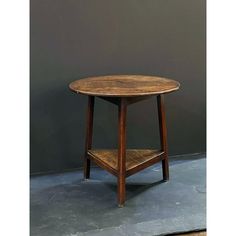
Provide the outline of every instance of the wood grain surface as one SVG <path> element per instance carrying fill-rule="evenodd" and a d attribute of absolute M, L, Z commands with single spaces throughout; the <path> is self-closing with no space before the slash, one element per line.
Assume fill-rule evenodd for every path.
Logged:
<path fill-rule="evenodd" d="M 173 91 L 178 90 L 180 85 L 177 81 L 165 78 L 153 76 L 135 75 L 108 75 L 110 76 L 105 76 L 91 77 L 78 80 L 74 81 L 75 82 L 70 83 L 69 87 L 73 92 L 94 96 L 129 97 L 138 96 L 151 95 L 155 95 L 172 92 Z"/>
<path fill-rule="evenodd" d="M 130 170 L 156 157 L 161 155 L 163 153 L 156 150 L 146 149 L 127 149 L 126 152 L 126 171 Z M 116 170 L 118 170 L 118 151 L 115 149 L 110 149 L 112 150 L 106 149 L 98 149 L 96 150 L 90 150 L 88 151 L 89 155 L 91 155 L 95 158 L 105 163 L 111 167 Z"/>

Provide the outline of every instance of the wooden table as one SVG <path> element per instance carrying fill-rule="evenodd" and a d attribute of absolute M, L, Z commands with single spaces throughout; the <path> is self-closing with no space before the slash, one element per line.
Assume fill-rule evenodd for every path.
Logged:
<path fill-rule="evenodd" d="M 105 76 L 91 77 L 75 81 L 70 84 L 69 87 L 74 92 L 83 94 L 88 96 L 87 122 L 84 163 L 84 176 L 87 180 L 90 176 L 90 160 L 94 161 L 99 166 L 116 176 L 118 181 L 118 206 L 120 207 L 124 206 L 125 200 L 125 182 L 127 177 L 140 171 L 162 160 L 163 178 L 166 182 L 169 178 L 169 169 L 167 149 L 167 133 L 164 106 L 163 94 L 175 91 L 179 89 L 180 84 L 176 81 L 164 78 L 154 76 L 132 75 L 113 75 L 111 76 Z M 127 106 L 142 100 L 149 98 L 156 95 L 159 121 L 159 130 L 160 134 L 161 150 L 139 149 L 126 149 L 126 120 Z M 116 150 L 92 149 L 93 120 L 95 96 L 114 104 L 118 106 L 118 149 Z"/>

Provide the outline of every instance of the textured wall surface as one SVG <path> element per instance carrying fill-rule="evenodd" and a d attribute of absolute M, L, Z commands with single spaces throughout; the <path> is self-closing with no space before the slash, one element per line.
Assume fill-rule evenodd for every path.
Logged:
<path fill-rule="evenodd" d="M 85 129 L 85 119 L 87 100 L 85 96 L 73 94 L 68 90 L 68 84 L 73 80 L 95 75 L 116 74 L 138 74 L 157 75 L 171 78 L 177 80 L 181 83 L 181 91 L 165 96 L 168 133 L 169 151 L 170 155 L 205 152 L 206 146 L 205 121 L 206 117 L 205 64 L 205 0 L 199 0 L 123 0 L 119 1 L 111 0 L 31 0 L 31 145 L 31 173 L 64 170 L 81 166 L 83 153 Z M 158 146 L 158 131 L 157 112 L 155 99 L 151 99 L 130 106 L 128 112 L 128 132 L 127 141 L 129 147 L 153 147 Z M 94 147 L 116 147 L 117 137 L 117 110 L 113 105 L 97 99 L 95 108 Z"/>

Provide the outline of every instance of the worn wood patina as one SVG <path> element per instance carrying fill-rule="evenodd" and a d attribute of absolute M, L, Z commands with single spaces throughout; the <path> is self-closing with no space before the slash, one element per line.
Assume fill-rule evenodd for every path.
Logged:
<path fill-rule="evenodd" d="M 169 177 L 168 151 L 167 146 L 167 134 L 164 104 L 164 94 L 178 90 L 180 85 L 177 81 L 155 76 L 133 75 L 112 75 L 106 76 L 91 77 L 74 81 L 68 87 L 74 92 L 83 94 L 88 96 L 87 123 L 84 162 L 84 178 L 87 179 L 90 177 L 90 160 L 94 161 L 99 166 L 113 174 L 117 177 L 118 193 L 118 204 L 121 208 L 125 202 L 125 187 L 126 177 L 136 173 L 162 160 L 163 180 L 167 181 Z M 134 103 L 150 98 L 155 95 L 157 99 L 157 104 L 159 127 L 161 150 L 139 149 L 126 149 L 126 122 L 127 106 Z M 93 121 L 95 97 L 101 98 L 118 106 L 118 147 L 116 150 L 102 149 L 92 149 Z"/>
<path fill-rule="evenodd" d="M 140 96 L 149 95 L 155 95 L 169 92 L 173 92 L 179 88 L 179 83 L 176 81 L 160 77 L 153 76 L 135 75 L 114 75 L 112 76 L 105 76 L 91 77 L 79 80 L 72 82 L 69 86 L 72 91 L 79 93 L 93 96 L 124 97 Z"/>

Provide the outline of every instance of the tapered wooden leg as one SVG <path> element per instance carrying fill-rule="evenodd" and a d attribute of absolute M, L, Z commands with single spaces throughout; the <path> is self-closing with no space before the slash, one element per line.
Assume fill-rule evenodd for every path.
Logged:
<path fill-rule="evenodd" d="M 119 106 L 119 123 L 118 142 L 118 190 L 118 204 L 119 208 L 124 206 L 125 198 L 125 185 L 126 165 L 126 119 L 127 103 L 126 98 L 121 98 L 121 100 Z"/>
<path fill-rule="evenodd" d="M 162 161 L 163 179 L 166 181 L 170 180 L 169 179 L 169 166 L 168 157 L 167 138 L 167 134 L 166 121 L 164 105 L 164 95 L 160 95 L 158 96 L 157 97 L 158 112 L 159 120 L 159 125 L 160 133 L 161 147 L 164 152 L 164 158 Z"/>
<path fill-rule="evenodd" d="M 85 149 L 84 162 L 84 179 L 89 179 L 90 177 L 90 160 L 87 154 L 87 152 L 90 148 L 91 150 L 92 143 L 93 125 L 94 104 L 94 96 L 88 96 L 88 101 L 87 114 L 87 118 L 86 135 Z"/>

